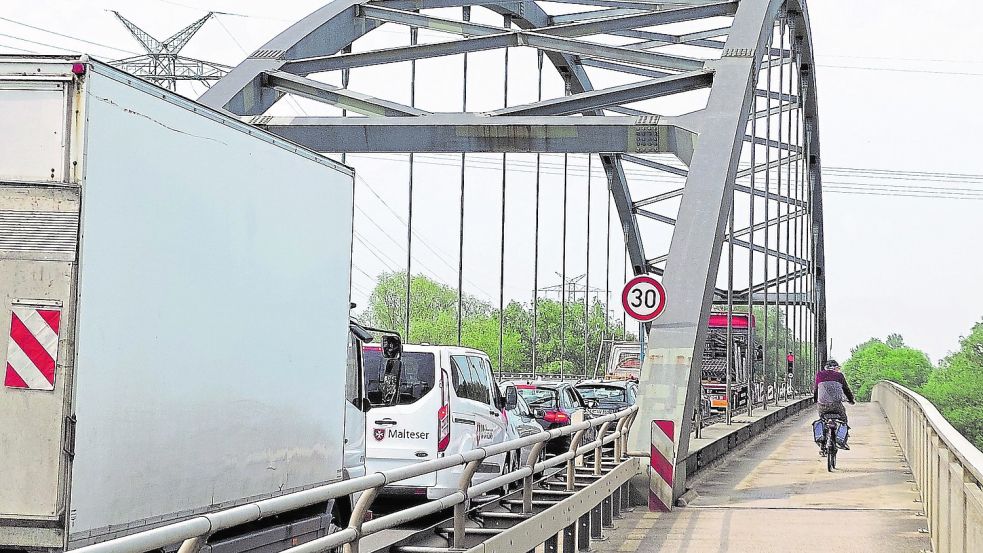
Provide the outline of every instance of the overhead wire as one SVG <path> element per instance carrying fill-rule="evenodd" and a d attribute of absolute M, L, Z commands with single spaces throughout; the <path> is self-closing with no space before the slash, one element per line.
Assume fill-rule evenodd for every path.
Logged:
<path fill-rule="evenodd" d="M 39 52 L 32 50 L 27 49 L 5 44 L 0 43 L 0 48 L 8 48 L 10 49 L 28 53 L 35 54 L 39 54 Z"/>
<path fill-rule="evenodd" d="M 132 55 L 139 55 L 139 53 L 134 51 L 115 47 L 102 43 L 96 42 L 66 34 L 61 32 L 53 31 L 6 17 L 0 15 L 0 20 L 20 26 L 48 34 L 107 49 Z M 37 43 L 50 47 L 61 48 L 61 47 L 41 43 Z M 17 37 L 13 38 L 30 42 L 30 40 Z"/>

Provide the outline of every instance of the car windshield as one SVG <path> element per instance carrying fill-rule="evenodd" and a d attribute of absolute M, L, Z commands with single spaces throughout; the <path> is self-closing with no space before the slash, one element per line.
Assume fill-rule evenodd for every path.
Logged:
<path fill-rule="evenodd" d="M 547 388 L 541 388 L 527 385 L 517 387 L 519 394 L 531 408 L 554 407 L 558 406 L 558 395 L 556 390 Z"/>
<path fill-rule="evenodd" d="M 602 402 L 622 402 L 626 401 L 625 390 L 619 387 L 597 385 L 599 386 L 577 386 L 578 392 L 586 399 L 593 399 Z"/>
<path fill-rule="evenodd" d="M 435 381 L 435 362 L 434 355 L 430 353 L 414 352 L 404 352 L 402 356 L 402 364 L 400 380 L 400 389 L 397 405 L 413 404 L 433 388 Z M 366 347 L 363 352 L 363 359 L 365 375 L 365 389 L 366 395 L 372 405 L 383 405 L 381 383 L 384 370 L 384 362 L 380 348 Z"/>

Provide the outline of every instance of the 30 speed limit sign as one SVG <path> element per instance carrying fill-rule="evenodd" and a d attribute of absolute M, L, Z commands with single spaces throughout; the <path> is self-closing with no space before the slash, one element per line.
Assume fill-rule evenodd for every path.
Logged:
<path fill-rule="evenodd" d="M 648 322 L 654 320 L 664 311 L 666 304 L 666 293 L 661 283 L 649 276 L 642 275 L 634 278 L 625 285 L 622 294 L 623 307 L 629 316 L 641 322 Z"/>

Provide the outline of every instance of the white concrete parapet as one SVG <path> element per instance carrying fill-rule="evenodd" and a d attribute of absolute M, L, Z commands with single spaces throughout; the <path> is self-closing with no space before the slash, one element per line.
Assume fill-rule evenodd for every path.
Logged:
<path fill-rule="evenodd" d="M 951 426 L 930 401 L 906 388 L 892 382 L 882 381 L 875 385 L 871 399 L 880 404 L 892 427 L 899 444 L 906 457 L 918 486 L 928 519 L 934 551 L 938 553 L 967 553 L 983 551 L 983 453 Z"/>

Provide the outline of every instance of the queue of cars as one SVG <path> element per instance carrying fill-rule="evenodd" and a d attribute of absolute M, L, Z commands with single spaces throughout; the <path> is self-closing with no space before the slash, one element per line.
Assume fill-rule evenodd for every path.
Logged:
<path fill-rule="evenodd" d="M 543 380 L 497 382 L 488 354 L 466 347 L 404 344 L 397 383 L 385 383 L 389 371 L 379 345 L 368 345 L 363 348 L 366 396 L 371 406 L 366 418 L 366 471 L 370 473 L 400 468 L 411 464 L 523 437 L 623 409 L 636 403 L 638 385 L 628 380 L 587 380 L 577 383 Z M 435 499 L 455 493 L 463 467 L 459 466 L 397 482 L 381 492 L 388 495 L 413 495 Z M 527 460 L 532 446 L 486 459 L 475 473 L 472 482 L 478 484 L 514 470 Z M 566 436 L 548 442 L 543 454 L 559 454 L 569 449 L 571 437 Z M 387 389 L 396 389 L 395 397 L 384 397 Z M 594 435 L 584 435 L 584 441 L 594 441 Z"/>

